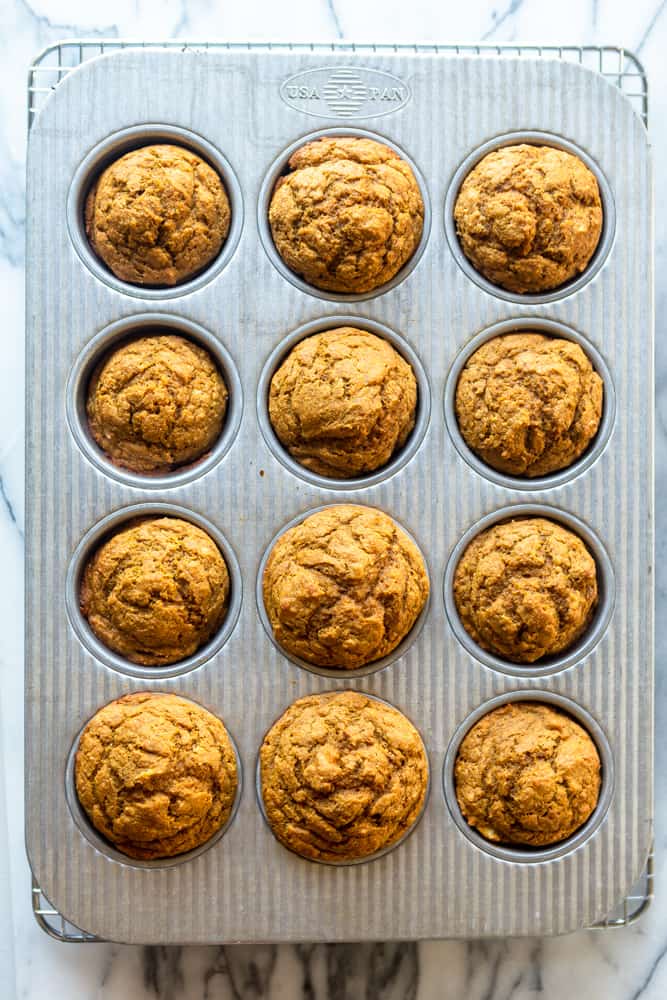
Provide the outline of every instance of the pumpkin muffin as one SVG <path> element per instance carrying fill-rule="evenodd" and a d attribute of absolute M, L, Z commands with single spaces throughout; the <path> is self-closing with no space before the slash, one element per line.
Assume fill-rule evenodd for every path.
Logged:
<path fill-rule="evenodd" d="M 346 504 L 328 507 L 313 514 L 283 533 L 274 544 L 263 573 L 263 596 L 266 612 L 276 640 L 289 653 L 319 667 L 355 669 L 388 655 L 410 631 L 426 603 L 429 592 L 429 580 L 422 557 L 416 546 L 388 515 L 374 508 Z"/>
<path fill-rule="evenodd" d="M 176 517 L 161 516 L 139 519 L 125 525 L 100 544 L 85 567 L 80 590 L 80 608 L 94 634 L 110 649 L 136 664 L 163 667 L 192 655 L 218 631 L 226 614 L 230 584 L 226 563 L 216 544 L 206 532 L 191 522 Z"/>
<path fill-rule="evenodd" d="M 289 849 L 308 859 L 333 862 L 355 861 L 367 857 L 396 843 L 409 831 L 422 813 L 428 785 L 428 763 L 421 737 L 410 721 L 393 707 L 351 690 L 303 697 L 292 704 L 268 732 L 260 750 L 261 792 L 266 817 L 276 838 Z"/>
<path fill-rule="evenodd" d="M 598 183 L 593 173 L 576 155 L 554 147 L 520 144 L 500 148 L 484 156 L 465 178 L 456 200 L 454 214 L 457 232 L 464 253 L 474 267 L 491 282 L 515 293 L 542 293 L 558 287 L 584 271 L 597 247 L 602 229 L 603 213 Z"/>
<path fill-rule="evenodd" d="M 170 857 L 192 850 L 209 840 L 229 819 L 237 793 L 238 781 L 236 757 L 229 737 L 221 720 L 197 704 L 173 694 L 140 692 L 126 695 L 108 704 L 96 713 L 86 726 L 80 738 L 75 763 L 75 785 L 78 798 L 94 827 L 120 851 L 132 858 L 146 860 Z"/>
<path fill-rule="evenodd" d="M 224 381 L 209 352 L 181 336 L 159 333 L 140 337 L 115 348 L 102 361 L 94 372 L 88 388 L 87 413 L 90 431 L 95 441 L 114 464 L 138 473 L 153 474 L 166 473 L 201 458 L 215 443 L 222 431 L 228 395 Z"/>
<path fill-rule="evenodd" d="M 453 587 L 456 606 L 464 628 L 480 647 L 512 662 L 529 663 L 566 651 L 584 632 L 591 622 L 598 598 L 596 563 L 580 536 L 551 520 L 539 517 L 528 517 L 496 524 L 476 536 L 466 548 L 455 571 Z"/>
<path fill-rule="evenodd" d="M 603 383 L 580 346 L 568 340 L 529 332 L 498 336 L 486 342 L 468 359 L 460 375 L 456 389 L 455 410 L 461 434 L 470 448 L 486 463 L 499 471 L 513 475 L 530 477 L 543 476 L 567 467 L 583 454 L 598 430 L 602 412 Z"/>
<path fill-rule="evenodd" d="M 269 417 L 278 438 L 294 458 L 307 468 L 323 476 L 348 478 L 374 471 L 387 463 L 395 451 L 405 443 L 414 425 L 417 400 L 417 385 L 413 370 L 388 341 L 364 330 L 345 327 L 308 336 L 294 347 L 272 377 L 269 398 Z"/>
<path fill-rule="evenodd" d="M 412 169 L 394 150 L 374 140 L 355 137 L 325 137 L 306 143 L 290 156 L 285 175 L 279 178 L 273 192 L 269 209 L 269 221 L 276 249 L 287 266 L 316 288 L 339 293 L 361 293 L 373 290 L 391 280 L 415 252 L 422 235 L 424 208 L 420 190 Z"/>
<path fill-rule="evenodd" d="M 188 148 L 167 144 L 156 144 L 132 150 L 110 164 L 92 185 L 85 202 L 85 228 L 91 246 L 95 253 L 119 279 L 136 285 L 176 286 L 199 272 L 217 256 L 228 234 L 231 216 L 229 201 L 221 178 L 209 164 Z"/>
<path fill-rule="evenodd" d="M 455 765 L 455 783 L 457 800 L 465 820 L 489 841 L 541 847 L 562 841 L 574 834 L 588 819 L 597 805 L 601 782 L 601 765 L 597 748 L 588 733 L 567 714 L 546 704 L 521 701 L 503 705 L 491 711 L 474 725 L 461 743 Z"/>

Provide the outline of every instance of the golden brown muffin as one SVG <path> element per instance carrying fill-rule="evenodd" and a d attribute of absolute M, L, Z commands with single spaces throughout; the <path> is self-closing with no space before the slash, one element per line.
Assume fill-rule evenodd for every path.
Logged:
<path fill-rule="evenodd" d="M 224 381 L 209 352 L 183 337 L 161 333 L 135 339 L 116 348 L 104 358 L 94 373 L 88 388 L 87 411 L 89 426 L 93 438 L 114 464 L 139 473 L 155 474 L 168 472 L 202 457 L 214 444 L 222 430 L 228 395 Z"/>
<path fill-rule="evenodd" d="M 295 346 L 272 377 L 269 398 L 269 416 L 277 436 L 293 457 L 307 468 L 323 476 L 349 478 L 376 470 L 387 463 L 396 449 L 405 443 L 414 425 L 417 399 L 417 384 L 412 368 L 387 341 L 367 331 L 346 327 L 310 335 Z"/>
<path fill-rule="evenodd" d="M 352 690 L 304 697 L 293 703 L 268 732 L 260 751 L 262 797 L 266 816 L 275 836 L 288 848 L 309 859 L 325 861 L 351 861 L 367 857 L 401 839 L 419 818 L 424 804 L 428 783 L 428 763 L 421 737 L 410 721 L 396 709 Z"/>
<path fill-rule="evenodd" d="M 93 716 L 81 735 L 75 761 L 75 783 L 79 801 L 96 829 L 122 852 L 133 858 L 146 860 L 168 857 L 192 850 L 210 839 L 229 819 L 236 795 L 238 783 L 236 757 L 229 737 L 221 720 L 197 704 L 172 694 L 141 692 L 126 695 L 106 705 Z"/>
<path fill-rule="evenodd" d="M 409 632 L 426 603 L 429 592 L 428 576 L 421 554 L 415 545 L 387 514 L 371 507 L 344 504 L 328 507 L 315 513 L 282 534 L 274 545 L 264 570 L 263 593 L 265 608 L 277 642 L 289 652 L 315 665 L 332 668 L 354 669 L 382 658 L 392 651 Z"/>
<path fill-rule="evenodd" d="M 313 286 L 332 292 L 357 293 L 370 291 L 388 282 L 410 258 L 419 244 L 423 227 L 424 207 L 419 187 L 410 166 L 393 150 L 373 140 L 353 137 L 327 137 L 306 143 L 290 157 L 287 173 L 278 180 L 273 192 L 269 210 L 269 220 L 276 249 L 288 267 Z"/>
<path fill-rule="evenodd" d="M 92 249 L 119 279 L 138 285 L 171 286 L 183 282 L 201 270 L 217 256 L 228 234 L 231 214 L 228 198 L 220 176 L 211 166 L 190 150 L 179 146 L 159 144 L 132 150 L 110 164 L 95 181 L 88 194 L 85 206 L 85 227 Z"/>
<path fill-rule="evenodd" d="M 230 584 L 226 563 L 218 547 L 206 532 L 194 524 L 179 518 L 158 516 L 133 521 L 118 530 L 99 546 L 85 567 L 80 592 L 81 611 L 96 636 L 109 648 L 134 663 L 150 666 L 161 666 L 176 662 L 195 653 L 220 628 L 226 613 Z"/>
<path fill-rule="evenodd" d="M 597 577 L 595 561 L 580 537 L 560 524 L 546 518 L 530 517 L 496 524 L 477 535 L 467 547 L 456 568 L 453 585 L 455 602 L 464 627 L 474 641 L 484 649 L 517 663 L 529 663 L 567 650 L 583 633 L 591 621 L 598 599 Z"/>
<path fill-rule="evenodd" d="M 493 338 L 481 346 L 468 360 L 460 375 L 456 389 L 455 410 L 461 433 L 469 447 L 493 468 L 512 475 L 532 477 L 546 475 L 569 466 L 584 452 L 597 432 L 602 412 L 603 383 L 580 346 L 566 339 L 553 338 L 536 333 L 514 333 Z"/>
<path fill-rule="evenodd" d="M 516 293 L 540 293 L 558 287 L 584 270 L 594 253 L 600 238 L 603 216 L 599 188 L 595 176 L 576 155 L 552 147 L 520 144 L 501 148 L 484 156 L 465 178 L 457 197 L 454 212 L 456 227 L 463 251 L 475 268 L 491 282 Z"/>
<path fill-rule="evenodd" d="M 455 765 L 456 798 L 466 821 L 490 841 L 539 847 L 565 840 L 585 823 L 596 807 L 600 789 L 600 759 L 596 746 L 586 731 L 568 715 L 548 705 L 523 701 L 503 705 L 491 711 L 472 727 L 461 743 Z"/>

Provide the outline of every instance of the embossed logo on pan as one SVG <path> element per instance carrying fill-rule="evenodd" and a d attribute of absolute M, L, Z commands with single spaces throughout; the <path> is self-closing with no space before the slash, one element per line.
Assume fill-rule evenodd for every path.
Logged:
<path fill-rule="evenodd" d="M 328 118 L 368 118 L 381 116 L 398 110 L 404 106 L 412 95 L 407 84 L 390 73 L 368 68 L 339 66 L 305 70 L 290 77 L 283 82 L 280 89 L 281 97 L 288 106 L 311 115 Z"/>

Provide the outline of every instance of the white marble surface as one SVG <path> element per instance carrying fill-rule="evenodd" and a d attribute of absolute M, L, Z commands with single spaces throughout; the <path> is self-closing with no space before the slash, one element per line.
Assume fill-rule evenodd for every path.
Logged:
<path fill-rule="evenodd" d="M 667 286 L 661 279 L 667 254 L 664 175 L 667 169 L 667 136 L 662 128 L 667 107 L 667 0 L 560 0 L 556 6 L 535 0 L 468 0 L 460 4 L 429 0 L 296 0 L 287 5 L 265 0 L 116 0 L 111 6 L 74 0 L 2 0 L 0 7 L 0 112 L 0 275 L 4 318 L 0 375 L 0 547 L 4 572 L 0 577 L 0 871 L 0 997 L 119 1000 L 158 997 L 168 1000 L 278 998 L 285 1000 L 439 1000 L 455 998 L 496 1000 L 598 996 L 613 1000 L 642 997 L 651 1000 L 667 997 L 667 806 L 663 777 L 667 769 L 667 686 L 660 670 L 666 646 L 661 627 L 667 613 L 667 578 L 662 561 L 667 541 L 663 526 L 667 480 L 667 322 L 665 315 Z M 344 38 L 365 41 L 517 42 L 622 44 L 638 53 L 649 71 L 651 132 L 655 149 L 657 193 L 657 606 L 657 902 L 636 927 L 608 933 L 585 932 L 560 939 L 407 945 L 147 949 L 110 945 L 65 946 L 50 940 L 36 927 L 29 906 L 29 875 L 23 847 L 22 700 L 23 394 L 23 321 L 25 106 L 25 69 L 37 51 L 59 38 L 80 37 L 160 37 L 326 41 Z"/>

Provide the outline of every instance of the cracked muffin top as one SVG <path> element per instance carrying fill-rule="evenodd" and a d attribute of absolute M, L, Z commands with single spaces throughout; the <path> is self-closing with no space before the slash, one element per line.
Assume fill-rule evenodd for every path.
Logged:
<path fill-rule="evenodd" d="M 409 632 L 426 603 L 429 592 L 428 574 L 421 555 L 416 546 L 388 515 L 372 507 L 342 504 L 326 508 L 311 515 L 282 534 L 275 543 L 266 564 L 263 577 L 263 596 L 266 610 L 276 641 L 287 651 L 319 667 L 355 669 L 388 655 Z"/>
<path fill-rule="evenodd" d="M 601 782 L 601 765 L 597 748 L 588 733 L 567 714 L 547 704 L 522 701 L 503 705 L 489 712 L 470 729 L 460 746 L 455 765 L 456 795 L 463 817 L 489 841 L 538 847 L 556 843 L 569 837 L 587 821 L 597 805 Z"/>
<path fill-rule="evenodd" d="M 352 861 L 369 856 L 401 839 L 421 816 L 428 784 L 428 763 L 421 737 L 410 721 L 396 709 L 352 690 L 304 697 L 294 702 L 271 728 L 260 750 L 262 798 L 267 819 L 276 837 L 288 848 L 309 859 L 325 861 Z"/>
<path fill-rule="evenodd" d="M 88 388 L 87 414 L 90 431 L 96 442 L 115 464 L 139 473 L 155 474 L 167 472 L 200 458 L 213 446 L 222 429 L 227 403 L 227 390 L 222 376 L 208 351 L 180 336 L 162 333 L 137 338 L 114 349 L 102 361 L 93 374 Z"/>
<path fill-rule="evenodd" d="M 290 156 L 287 174 L 279 178 L 272 195 L 269 211 L 269 220 L 275 246 L 286 265 L 309 284 L 324 290 L 342 293 L 360 293 L 370 291 L 388 282 L 410 258 L 418 246 L 423 230 L 424 207 L 419 187 L 411 168 L 394 150 L 373 140 L 355 137 L 325 137 L 307 143 Z"/>
<path fill-rule="evenodd" d="M 484 156 L 465 178 L 456 200 L 454 214 L 457 232 L 464 253 L 476 269 L 491 282 L 515 293 L 540 293 L 556 288 L 584 271 L 595 251 L 601 235 L 603 216 L 599 187 L 594 174 L 576 155 L 553 147 L 520 144 L 501 148 Z"/>
<path fill-rule="evenodd" d="M 405 443 L 414 425 L 417 400 L 417 385 L 413 370 L 389 342 L 367 331 L 345 327 L 308 336 L 294 347 L 272 377 L 269 398 L 269 416 L 277 436 L 293 457 L 307 468 L 323 476 L 349 478 L 376 470 L 387 463 L 396 449 Z"/>
<path fill-rule="evenodd" d="M 487 341 L 467 361 L 460 375 L 456 389 L 455 408 L 461 434 L 470 448 L 489 465 L 505 474 L 530 477 L 543 476 L 569 466 L 584 452 L 597 432 L 602 414 L 603 383 L 580 346 L 566 339 L 554 338 L 531 332 L 502 335 Z"/>
<path fill-rule="evenodd" d="M 191 522 L 177 517 L 146 517 L 125 525 L 100 544 L 85 567 L 80 590 L 80 608 L 94 634 L 110 649 L 137 664 L 152 666 L 168 665 L 192 655 L 220 628 L 226 613 L 230 584 L 226 563 L 216 544 L 206 532 Z"/>
<path fill-rule="evenodd" d="M 211 166 L 190 150 L 179 146 L 159 144 L 132 150 L 110 164 L 92 185 L 85 202 L 85 228 L 92 249 L 117 277 L 126 282 L 140 285 L 171 286 L 181 283 L 201 270 L 217 256 L 228 234 L 231 216 L 229 201 L 221 178 Z"/>
<path fill-rule="evenodd" d="M 145 860 L 169 857 L 189 851 L 204 843 L 226 823 L 232 811 L 238 784 L 236 757 L 229 737 L 221 720 L 197 704 L 173 694 L 139 692 L 123 696 L 100 709 L 87 724 L 80 738 L 75 763 L 75 782 L 78 799 L 95 828 L 122 852 L 130 857 Z"/>
<path fill-rule="evenodd" d="M 598 600 L 596 561 L 578 535 L 552 520 L 538 517 L 528 517 L 496 524 L 477 535 L 465 549 L 454 574 L 454 599 L 463 625 L 472 639 L 484 649 L 515 663 L 529 663 L 566 651 L 583 633 L 590 623 Z"/>

